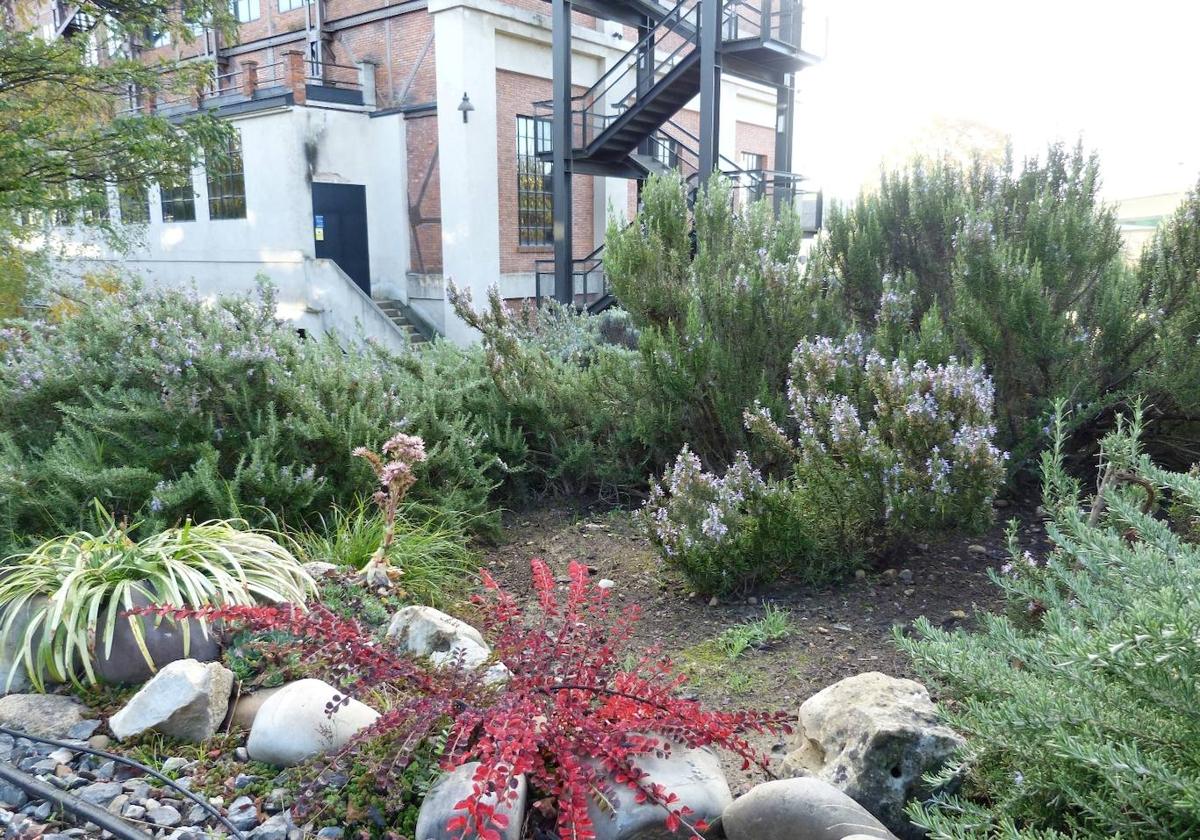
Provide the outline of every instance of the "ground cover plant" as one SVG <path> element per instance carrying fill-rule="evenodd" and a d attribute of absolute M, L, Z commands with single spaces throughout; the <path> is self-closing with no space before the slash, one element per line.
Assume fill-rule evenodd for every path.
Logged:
<path fill-rule="evenodd" d="M 470 545 L 470 530 L 463 528 L 463 516 L 434 507 L 410 503 L 399 506 L 395 526 L 396 536 L 384 552 L 389 566 L 403 570 L 402 595 L 407 600 L 444 608 L 466 594 L 466 588 L 478 567 L 476 555 Z M 351 508 L 335 508 L 329 515 L 322 515 L 312 529 L 299 529 L 289 533 L 297 554 L 306 561 L 331 563 L 348 571 L 362 571 L 383 544 L 385 525 L 376 508 L 363 500 Z M 336 585 L 340 589 L 351 586 L 363 597 L 369 587 L 339 579 Z M 323 597 L 328 604 L 330 581 L 322 581 Z M 351 598 L 347 606 L 360 598 Z"/>
<path fill-rule="evenodd" d="M 1054 548 L 1045 558 L 1017 551 L 995 580 L 1011 602 L 1009 615 L 981 615 L 977 633 L 945 633 L 920 620 L 916 638 L 897 637 L 921 670 L 950 696 L 944 707 L 948 722 L 968 737 L 961 764 L 948 772 L 963 775 L 960 793 L 912 807 L 912 817 L 936 838 L 1029 837 L 1193 836 L 1200 827 L 1200 724 L 1197 720 L 1200 622 L 1200 553 L 1194 524 L 1200 520 L 1200 483 L 1195 474 L 1161 470 L 1141 450 L 1142 418 L 1139 410 L 1104 440 L 1101 491 L 1089 501 L 1081 496 L 1081 484 L 1064 471 L 1066 419 L 1060 414 L 1054 426 L 1054 446 L 1043 459 L 1045 503 L 1054 518 L 1048 529 Z"/>
<path fill-rule="evenodd" d="M 5 559 L 0 567 L 0 604 L 4 605 L 0 636 L 7 649 L 17 650 L 10 672 L 0 675 L 8 686 L 19 668 L 25 670 L 36 688 L 44 692 L 47 679 L 79 681 L 80 676 L 89 683 L 97 682 L 94 659 L 111 655 L 116 623 L 126 621 L 149 666 L 156 667 L 147 650 L 142 622 L 125 614 L 131 608 L 149 603 L 166 603 L 181 607 L 254 604 L 259 600 L 304 603 L 315 591 L 315 584 L 294 556 L 268 534 L 244 530 L 244 523 L 220 521 L 181 525 L 135 542 L 128 527 L 116 523 L 108 513 L 98 508 L 97 518 L 102 527 L 95 533 L 81 531 L 57 538 Z M 190 631 L 185 622 L 180 628 L 186 648 Z"/>
<path fill-rule="evenodd" d="M 367 687 L 391 686 L 396 696 L 391 708 L 330 761 L 331 767 L 369 759 L 380 743 L 395 745 L 378 758 L 376 780 L 382 791 L 399 790 L 396 775 L 412 762 L 423 744 L 446 729 L 444 769 L 477 760 L 476 787 L 446 829 L 456 836 L 497 837 L 509 820 L 500 805 L 516 797 L 510 780 L 525 772 L 535 790 L 550 799 L 550 819 L 565 836 L 594 837 L 588 805 L 595 792 L 610 796 L 615 786 L 626 786 L 662 808 L 665 825 L 698 836 L 705 826 L 693 822 L 673 792 L 646 779 L 636 763 L 639 756 L 710 744 L 728 749 L 748 766 L 768 762 L 745 738 L 744 733 L 787 730 L 788 715 L 750 712 L 709 711 L 675 693 L 684 681 L 653 650 L 624 662 L 636 609 L 612 610 L 607 589 L 591 584 L 586 565 L 571 563 L 566 596 L 560 600 L 554 575 L 545 563 L 535 559 L 530 566 L 539 608 L 531 617 L 484 571 L 485 594 L 477 597 L 496 656 L 511 674 L 499 689 L 483 685 L 481 674 L 453 668 L 431 671 L 371 640 L 356 622 L 339 618 L 319 606 L 305 612 L 287 605 L 186 610 L 153 607 L 139 611 L 178 618 L 202 616 L 255 631 L 283 631 L 278 650 L 292 654 L 349 694 Z"/>

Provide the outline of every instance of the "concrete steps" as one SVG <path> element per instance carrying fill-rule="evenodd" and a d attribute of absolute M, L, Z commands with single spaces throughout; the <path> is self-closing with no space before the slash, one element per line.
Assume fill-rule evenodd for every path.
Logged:
<path fill-rule="evenodd" d="M 414 346 L 426 343 L 426 338 L 405 314 L 402 302 L 392 299 L 376 299 L 375 302 L 383 312 L 405 335 L 410 345 Z"/>

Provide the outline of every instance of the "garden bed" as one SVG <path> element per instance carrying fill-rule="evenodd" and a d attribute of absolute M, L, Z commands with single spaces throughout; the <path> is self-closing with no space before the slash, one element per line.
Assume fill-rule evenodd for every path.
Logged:
<path fill-rule="evenodd" d="M 1047 545 L 1044 530 L 1032 507 L 997 509 L 996 524 L 986 533 L 973 536 L 958 535 L 899 556 L 853 580 L 821 588 L 776 585 L 746 597 L 711 600 L 691 594 L 684 578 L 659 562 L 659 556 L 626 512 L 562 506 L 509 514 L 503 543 L 487 553 L 484 564 L 505 588 L 532 602 L 529 557 L 543 557 L 561 577 L 572 558 L 589 564 L 598 579 L 612 579 L 618 603 L 639 605 L 642 614 L 634 632 L 637 645 L 659 645 L 690 677 L 690 687 L 707 708 L 754 708 L 795 710 L 805 699 L 838 680 L 869 670 L 900 677 L 913 677 L 910 659 L 898 650 L 893 640 L 894 627 L 906 628 L 921 615 L 938 625 L 971 627 L 973 610 L 1000 611 L 1004 598 L 986 573 L 1007 561 L 1006 521 L 1018 518 L 1020 547 L 1040 556 Z M 717 640 L 729 628 L 763 618 L 764 602 L 787 611 L 792 629 L 784 638 L 748 649 L 732 660 Z M 736 794 L 756 781 L 731 761 L 725 769 Z M 758 747 L 778 753 L 780 746 L 760 738 Z"/>

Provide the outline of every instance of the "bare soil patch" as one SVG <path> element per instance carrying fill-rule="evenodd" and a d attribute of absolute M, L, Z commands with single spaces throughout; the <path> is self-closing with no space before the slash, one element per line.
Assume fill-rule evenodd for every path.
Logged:
<path fill-rule="evenodd" d="M 995 525 L 985 534 L 952 536 L 893 558 L 859 577 L 821 588 L 778 585 L 738 598 L 711 600 L 694 595 L 680 574 L 663 563 L 625 511 L 600 511 L 583 508 L 554 507 L 508 515 L 504 542 L 487 552 L 485 566 L 509 591 L 532 602 L 529 558 L 542 557 L 562 577 L 571 559 L 587 563 L 597 579 L 611 578 L 618 603 L 639 605 L 641 613 L 634 642 L 646 646 L 657 645 L 689 675 L 689 687 L 709 708 L 758 708 L 796 710 L 805 699 L 838 680 L 867 670 L 915 678 L 907 658 L 894 647 L 894 628 L 908 628 L 920 615 L 947 628 L 973 626 L 975 612 L 1002 609 L 1001 592 L 989 578 L 986 570 L 1000 567 L 1008 558 L 1005 522 L 1018 519 L 1020 547 L 1040 556 L 1047 546 L 1044 530 L 1031 508 L 998 509 Z M 745 651 L 734 660 L 714 641 L 728 628 L 763 617 L 765 602 L 789 612 L 791 632 L 783 639 Z M 730 780 L 736 794 L 756 780 L 729 766 Z M 786 749 L 780 739 L 758 739 L 763 750 L 780 754 Z"/>

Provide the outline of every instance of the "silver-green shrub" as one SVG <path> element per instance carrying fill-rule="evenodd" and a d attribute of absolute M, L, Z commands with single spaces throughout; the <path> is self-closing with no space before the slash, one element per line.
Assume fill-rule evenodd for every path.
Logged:
<path fill-rule="evenodd" d="M 1039 837 L 1200 837 L 1200 548 L 1193 525 L 1200 520 L 1200 482 L 1195 475 L 1159 469 L 1140 450 L 1141 410 L 1104 440 L 1102 491 L 1090 501 L 1079 498 L 1080 485 L 1063 471 L 1066 425 L 1061 410 L 1053 428 L 1055 444 L 1042 461 L 1052 551 L 1042 559 L 1019 551 L 995 578 L 1012 605 L 1008 615 L 980 614 L 978 631 L 947 633 L 920 620 L 916 638 L 897 637 L 900 645 L 914 657 L 917 668 L 942 689 L 946 719 L 968 738 L 959 765 L 947 771 L 962 778 L 957 794 L 914 805 L 910 814 L 936 838 Z"/>
<path fill-rule="evenodd" d="M 504 476 L 493 434 L 464 402 L 479 400 L 479 385 L 488 383 L 481 355 L 433 349 L 428 355 L 395 356 L 375 347 L 345 352 L 331 339 L 305 340 L 276 318 L 272 292 L 207 300 L 192 292 L 144 289 L 135 285 L 110 291 L 71 291 L 75 303 L 53 318 L 11 323 L 0 336 L 0 543 L 73 531 L 87 524 L 93 496 L 118 517 L 140 518 L 144 535 L 182 521 L 236 517 L 297 527 L 338 505 L 348 506 L 374 485 L 370 470 L 350 453 L 357 446 L 376 446 L 400 429 L 421 435 L 429 444 L 430 458 L 421 468 L 418 500 L 473 514 L 487 509 L 490 490 Z"/>
<path fill-rule="evenodd" d="M 867 348 L 862 336 L 853 333 L 844 339 L 819 338 L 801 341 L 794 350 L 786 394 L 788 416 L 780 424 L 762 404 L 744 412 L 748 431 L 785 458 L 789 468 L 781 480 L 766 482 L 741 452 L 723 475 L 703 471 L 699 458 L 686 447 L 660 482 L 656 482 L 639 517 L 668 562 L 677 565 L 701 591 L 727 591 L 785 574 L 809 581 L 828 579 L 851 569 L 866 556 L 921 533 L 956 527 L 976 528 L 990 522 L 992 498 L 1004 475 L 1004 455 L 994 444 L 992 384 L 979 368 L 951 361 L 936 366 L 899 359 L 887 360 Z"/>

